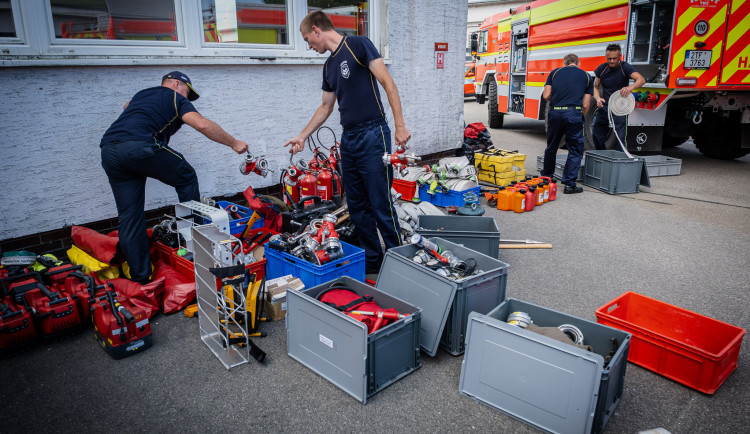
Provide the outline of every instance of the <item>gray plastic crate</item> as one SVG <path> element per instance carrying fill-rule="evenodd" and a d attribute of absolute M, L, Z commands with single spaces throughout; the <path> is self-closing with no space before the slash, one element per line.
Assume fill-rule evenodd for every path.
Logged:
<path fill-rule="evenodd" d="M 487 255 L 493 258 L 497 258 L 499 254 L 500 233 L 495 219 L 491 217 L 473 216 L 455 216 L 419 215 L 416 232 L 426 237 L 439 237 Z"/>
<path fill-rule="evenodd" d="M 467 349 L 462 366 L 459 388 L 461 393 L 536 427 L 553 432 L 598 433 L 602 431 L 622 397 L 631 334 L 609 327 L 516 299 L 508 299 L 486 315 L 473 313 L 469 316 Z M 563 324 L 572 324 L 580 329 L 584 337 L 584 344 L 593 346 L 595 353 L 507 323 L 508 315 L 516 311 L 527 312 L 535 324 L 542 327 L 556 327 Z"/>
<path fill-rule="evenodd" d="M 411 244 L 389 249 L 386 253 L 378 278 L 376 287 L 410 303 L 422 309 L 422 328 L 420 336 L 420 345 L 430 357 L 436 354 L 438 346 L 454 355 L 459 355 L 464 352 L 466 328 L 469 313 L 473 311 L 486 314 L 505 299 L 508 269 L 509 265 L 496 259 L 440 238 L 427 238 L 445 250 L 449 250 L 461 259 L 474 258 L 481 273 L 456 281 L 446 278 L 412 260 L 418 248 Z"/>
<path fill-rule="evenodd" d="M 681 170 L 681 159 L 669 157 L 661 155 L 650 155 L 648 156 L 641 156 L 645 161 L 645 162 L 649 177 L 670 176 L 679 175 Z"/>
<path fill-rule="evenodd" d="M 629 158 L 626 154 L 620 151 L 608 150 L 601 151 L 587 151 L 582 184 L 613 194 L 638 193 L 640 184 L 650 186 L 647 173 L 644 169 L 644 161 L 642 157 Z"/>
<path fill-rule="evenodd" d="M 287 312 L 286 319 L 288 355 L 328 380 L 364 404 L 369 397 L 421 366 L 419 344 L 421 309 L 347 276 L 343 276 L 329 282 L 301 291 L 287 290 Z M 361 296 L 370 294 L 379 306 L 385 309 L 394 308 L 400 313 L 409 315 L 370 334 L 365 324 L 318 301 L 316 297 L 334 284 L 344 284 Z"/>
<path fill-rule="evenodd" d="M 555 178 L 561 180 L 563 175 L 564 169 L 567 159 L 567 155 L 557 155 L 554 173 Z M 581 163 L 576 181 L 582 181 L 583 177 L 585 162 L 585 157 L 581 159 Z M 544 155 L 538 155 L 537 158 L 537 170 L 540 174 L 543 169 L 544 159 Z"/>

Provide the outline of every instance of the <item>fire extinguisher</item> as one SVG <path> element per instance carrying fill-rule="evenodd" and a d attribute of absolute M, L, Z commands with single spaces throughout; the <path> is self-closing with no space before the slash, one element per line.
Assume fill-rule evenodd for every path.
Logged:
<path fill-rule="evenodd" d="M 303 177 L 299 180 L 299 191 L 300 199 L 303 199 L 317 195 L 317 179 L 311 170 L 306 170 Z M 313 205 L 315 200 L 311 199 L 309 200 L 305 200 L 303 206 Z"/>
<path fill-rule="evenodd" d="M 333 195 L 333 179 L 332 170 L 328 168 L 324 168 L 320 170 L 317 176 L 317 183 L 316 187 L 317 195 L 323 200 L 331 200 Z"/>
<path fill-rule="evenodd" d="M 299 180 L 308 168 L 307 164 L 304 160 L 300 159 L 295 166 L 291 161 L 291 156 L 290 158 L 290 165 L 287 169 L 283 170 L 280 182 L 284 189 L 283 198 L 285 203 L 293 207 L 295 206 L 300 199 L 300 189 Z"/>

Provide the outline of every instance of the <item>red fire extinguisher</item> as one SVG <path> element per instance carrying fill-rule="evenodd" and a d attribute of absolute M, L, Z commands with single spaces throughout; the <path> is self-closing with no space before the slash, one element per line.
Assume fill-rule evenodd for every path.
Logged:
<path fill-rule="evenodd" d="M 318 173 L 317 178 L 317 183 L 316 187 L 317 195 L 323 200 L 331 200 L 333 195 L 333 177 L 332 172 L 329 168 L 324 168 Z"/>
<path fill-rule="evenodd" d="M 299 189 L 300 199 L 304 199 L 308 197 L 315 196 L 317 195 L 317 179 L 311 170 L 307 170 L 299 182 Z M 303 206 L 313 205 L 315 200 L 311 199 L 309 200 L 305 200 Z"/>
<path fill-rule="evenodd" d="M 291 165 L 282 172 L 281 183 L 284 189 L 283 199 L 288 205 L 293 206 L 300 200 L 300 189 L 299 180 L 308 168 L 307 164 L 301 158 L 296 165 L 289 164 Z"/>

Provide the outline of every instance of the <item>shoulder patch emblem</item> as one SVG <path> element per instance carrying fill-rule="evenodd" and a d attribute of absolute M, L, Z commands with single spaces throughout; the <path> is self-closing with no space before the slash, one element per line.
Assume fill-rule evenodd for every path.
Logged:
<path fill-rule="evenodd" d="M 344 79 L 348 79 L 350 75 L 350 72 L 347 61 L 343 61 L 340 66 L 341 70 L 341 74 Z"/>

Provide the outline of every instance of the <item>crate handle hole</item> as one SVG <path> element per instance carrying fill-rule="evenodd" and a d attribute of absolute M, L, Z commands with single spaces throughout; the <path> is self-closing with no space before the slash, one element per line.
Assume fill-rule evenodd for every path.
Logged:
<path fill-rule="evenodd" d="M 608 314 L 609 313 L 611 312 L 615 309 L 619 307 L 619 304 L 615 304 L 611 306 L 607 309 Z"/>
<path fill-rule="evenodd" d="M 335 268 L 338 268 L 342 266 L 347 265 L 351 263 L 351 260 L 348 260 L 341 263 L 335 265 Z"/>

